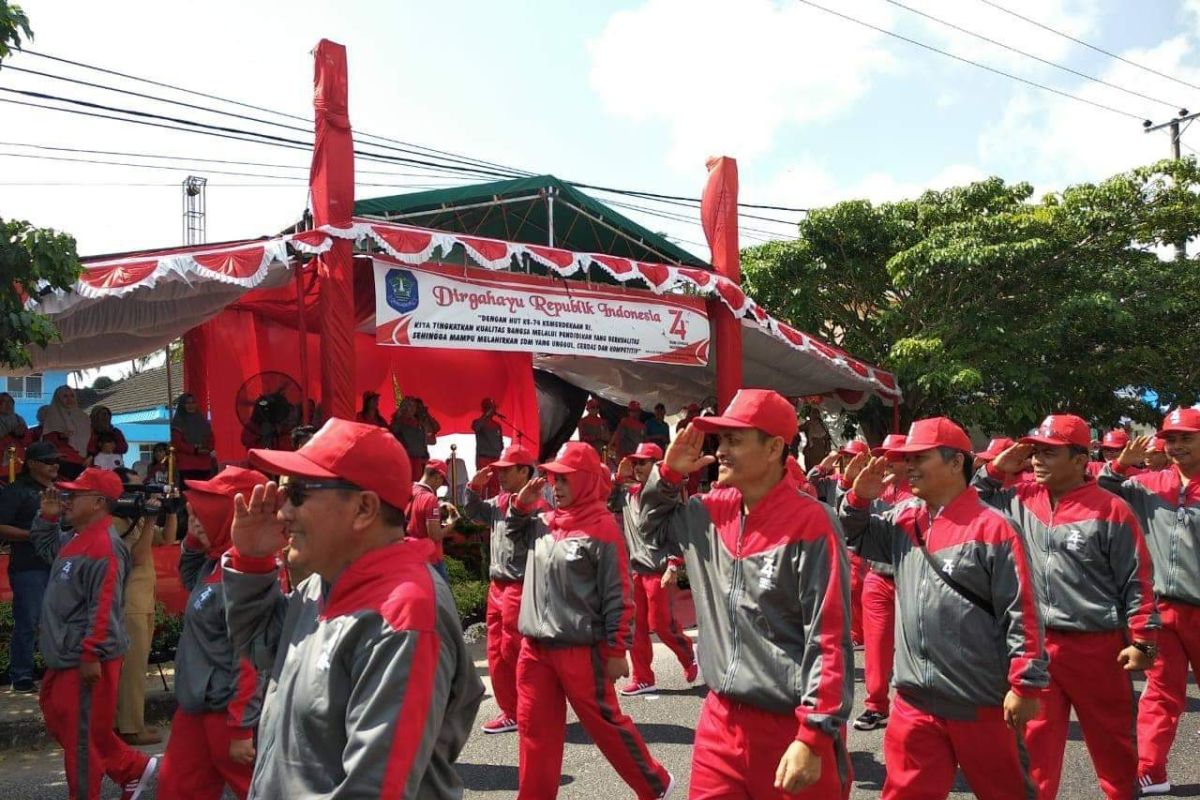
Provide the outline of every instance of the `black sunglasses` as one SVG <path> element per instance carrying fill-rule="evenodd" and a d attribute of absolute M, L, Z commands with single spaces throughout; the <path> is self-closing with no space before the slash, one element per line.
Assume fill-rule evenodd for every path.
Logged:
<path fill-rule="evenodd" d="M 321 490 L 338 490 L 361 491 L 361 487 L 351 482 L 339 480 L 310 480 L 295 478 L 289 478 L 287 482 L 280 486 L 280 491 L 291 505 L 298 508 L 307 500 L 311 492 Z"/>

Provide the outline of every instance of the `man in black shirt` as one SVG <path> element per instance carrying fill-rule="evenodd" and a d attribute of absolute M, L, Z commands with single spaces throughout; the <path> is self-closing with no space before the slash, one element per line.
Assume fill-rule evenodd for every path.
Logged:
<path fill-rule="evenodd" d="M 0 537 L 12 547 L 7 575 L 13 592 L 14 626 L 10 643 L 10 675 L 13 693 L 33 693 L 37 691 L 34 681 L 34 649 L 38 621 L 51 565 L 38 556 L 29 541 L 30 527 L 39 510 L 42 492 L 53 485 L 59 471 L 59 453 L 51 443 L 37 442 L 27 448 L 24 467 L 14 482 L 0 493 Z"/>

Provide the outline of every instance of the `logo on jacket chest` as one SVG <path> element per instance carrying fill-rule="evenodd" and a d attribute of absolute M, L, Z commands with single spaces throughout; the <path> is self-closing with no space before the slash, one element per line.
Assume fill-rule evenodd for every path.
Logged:
<path fill-rule="evenodd" d="M 770 591 L 776 587 L 777 569 L 775 558 L 771 557 L 766 557 L 759 566 L 758 575 L 758 589 L 761 591 Z"/>
<path fill-rule="evenodd" d="M 210 585 L 205 587 L 197 596 L 193 604 L 193 608 L 198 611 L 202 609 L 214 592 L 214 588 Z"/>
<path fill-rule="evenodd" d="M 74 561 L 66 561 L 62 566 L 57 576 L 60 581 L 69 581 Z"/>
<path fill-rule="evenodd" d="M 562 546 L 565 560 L 570 561 L 576 561 L 583 557 L 583 552 L 582 547 L 584 543 L 582 539 L 575 538 L 573 539 L 567 539 L 562 542 Z"/>
<path fill-rule="evenodd" d="M 1081 532 L 1073 529 L 1065 539 L 1065 546 L 1068 551 L 1074 552 L 1078 552 L 1084 547 L 1086 542 L 1085 538 Z"/>

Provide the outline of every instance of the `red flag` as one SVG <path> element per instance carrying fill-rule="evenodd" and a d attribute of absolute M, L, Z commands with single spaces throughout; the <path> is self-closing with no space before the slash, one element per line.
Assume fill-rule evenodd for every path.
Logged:
<path fill-rule="evenodd" d="M 738 240 L 738 217 L 737 213 L 738 175 L 736 161 L 728 157 L 710 158 L 707 164 L 709 176 L 701 201 L 701 217 L 705 235 L 711 250 L 711 260 L 716 272 L 740 286 L 740 260 Z M 717 382 L 717 396 L 719 409 L 724 409 L 742 384 L 742 333 L 740 321 L 720 302 L 710 301 L 708 305 L 710 317 L 714 323 Z"/>

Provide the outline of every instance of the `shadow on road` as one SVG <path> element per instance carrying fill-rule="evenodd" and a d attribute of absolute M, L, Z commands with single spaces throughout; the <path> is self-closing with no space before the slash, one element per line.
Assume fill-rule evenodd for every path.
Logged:
<path fill-rule="evenodd" d="M 467 790 L 476 791 L 517 791 L 519 780 L 518 768 L 513 766 L 465 763 L 459 762 L 455 767 Z M 560 786 L 565 786 L 574 782 L 574 778 L 569 775 L 563 775 L 560 780 Z"/>
<path fill-rule="evenodd" d="M 647 744 L 673 744 L 692 745 L 694 738 L 694 729 L 689 726 L 655 723 L 640 723 L 636 726 Z M 588 745 L 593 744 L 580 724 L 576 722 L 568 725 L 566 731 L 566 742 L 570 744 Z"/>

